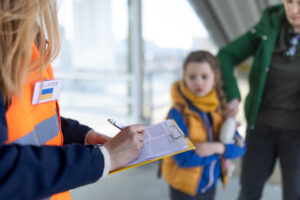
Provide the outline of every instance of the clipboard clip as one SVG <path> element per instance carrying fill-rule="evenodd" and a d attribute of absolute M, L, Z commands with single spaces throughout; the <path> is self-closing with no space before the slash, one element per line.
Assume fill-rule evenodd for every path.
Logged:
<path fill-rule="evenodd" d="M 181 130 L 177 125 L 178 124 L 173 124 L 169 126 L 168 125 L 168 130 L 170 133 L 171 138 L 174 140 L 176 140 L 185 136 L 183 132 Z"/>

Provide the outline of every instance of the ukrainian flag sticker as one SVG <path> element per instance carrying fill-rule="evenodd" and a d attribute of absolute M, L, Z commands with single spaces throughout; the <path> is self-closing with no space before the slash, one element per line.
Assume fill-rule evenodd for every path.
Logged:
<path fill-rule="evenodd" d="M 32 104 L 34 105 L 36 104 L 43 103 L 51 101 L 58 100 L 58 98 L 60 94 L 62 84 L 62 80 L 51 80 L 49 81 L 37 82 L 35 85 L 34 92 L 32 100 Z"/>
<path fill-rule="evenodd" d="M 42 100 L 51 99 L 53 94 L 53 88 L 45 88 L 47 89 L 43 89 L 42 92 L 40 96 L 40 100 Z"/>

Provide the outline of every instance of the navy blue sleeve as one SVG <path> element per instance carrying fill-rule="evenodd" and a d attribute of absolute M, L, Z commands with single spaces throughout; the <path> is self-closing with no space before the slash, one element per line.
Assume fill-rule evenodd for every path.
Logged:
<path fill-rule="evenodd" d="M 78 144 L 68 145 L 64 147 L 50 146 L 44 146 L 40 147 L 34 146 L 16 145 L 10 144 L 12 145 L 4 145 L 0 146 L 0 193 L 1 199 L 17 199 L 27 200 L 38 199 L 49 196 L 56 193 L 64 191 L 97 181 L 103 173 L 104 163 L 104 159 L 98 147 L 89 146 L 85 146 Z"/>
<path fill-rule="evenodd" d="M 85 125 L 80 124 L 78 121 L 72 119 L 61 117 L 61 126 L 64 139 L 64 145 L 67 144 L 77 143 L 84 144 L 85 138 L 88 131 L 92 129 L 91 128 Z"/>
<path fill-rule="evenodd" d="M 198 155 L 192 150 L 190 151 L 184 152 L 173 156 L 173 157 L 175 161 L 180 167 L 184 168 L 201 166 L 209 164 L 213 161 L 219 159 L 219 156 L 216 154 L 206 157 L 201 157 Z M 181 116 L 181 115 L 177 109 L 174 108 L 170 110 L 168 117 L 170 119 L 174 119 L 178 125 L 187 137 L 189 137 L 187 127 Z"/>
<path fill-rule="evenodd" d="M 245 143 L 239 134 L 237 130 L 235 133 L 235 134 L 239 139 L 241 143 L 241 144 L 238 145 L 237 143 L 231 144 L 225 144 L 226 148 L 225 153 L 223 155 L 224 158 L 233 159 L 238 158 L 244 155 L 244 154 L 246 150 L 246 145 Z"/>

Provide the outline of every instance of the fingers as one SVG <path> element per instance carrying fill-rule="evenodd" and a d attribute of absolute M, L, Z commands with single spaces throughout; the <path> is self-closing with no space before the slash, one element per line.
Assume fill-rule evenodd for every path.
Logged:
<path fill-rule="evenodd" d="M 233 110 L 231 110 L 227 112 L 226 115 L 227 117 L 231 117 L 235 118 L 238 112 L 239 111 Z"/>
<path fill-rule="evenodd" d="M 136 137 L 138 141 L 143 142 L 144 142 L 144 135 L 139 133 L 138 133 L 134 136 Z"/>
<path fill-rule="evenodd" d="M 129 130 L 128 131 L 132 132 L 143 133 L 146 128 L 146 126 L 142 124 L 135 124 L 137 125 L 132 125 L 125 127 Z"/>
<path fill-rule="evenodd" d="M 138 125 L 131 125 L 126 127 L 118 134 L 113 138 L 106 143 L 105 146 L 108 150 L 110 154 L 111 158 L 113 164 L 111 166 L 111 170 L 113 170 L 129 163 L 138 157 L 144 145 L 144 135 L 143 133 L 146 128 L 145 126 L 141 124 L 136 124 Z"/>
<path fill-rule="evenodd" d="M 225 115 L 228 117 L 234 117 L 235 118 L 237 114 L 239 109 L 238 110 L 238 105 L 228 105 L 226 111 L 225 110 Z"/>
<path fill-rule="evenodd" d="M 142 124 L 138 124 L 136 125 L 132 125 L 128 126 L 121 131 L 124 134 L 132 135 L 133 139 L 138 141 L 140 142 L 144 142 L 144 133 L 143 135 L 145 128 L 146 130 L 146 126 Z"/>

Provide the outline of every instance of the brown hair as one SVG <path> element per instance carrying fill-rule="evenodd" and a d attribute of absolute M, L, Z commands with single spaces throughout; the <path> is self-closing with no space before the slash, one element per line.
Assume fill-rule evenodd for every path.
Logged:
<path fill-rule="evenodd" d="M 203 63 L 204 62 L 208 63 L 214 73 L 215 77 L 215 86 L 220 105 L 218 109 L 222 116 L 224 116 L 226 108 L 227 107 L 226 100 L 224 92 L 222 88 L 223 84 L 221 76 L 221 72 L 219 66 L 219 62 L 217 58 L 210 53 L 206 51 L 201 50 L 199 51 L 194 51 L 189 54 L 185 60 L 183 64 L 183 69 L 185 74 L 186 69 L 188 64 L 192 62 L 199 62 Z"/>
<path fill-rule="evenodd" d="M 58 53 L 59 47 L 59 38 L 57 17 L 56 0 L 1 0 L 0 3 L 0 87 L 5 105 L 8 105 L 14 95 L 21 96 L 23 87 L 29 74 L 40 70 L 40 75 L 45 71 L 49 63 L 55 58 Z M 42 57 L 31 64 L 32 48 L 33 40 L 38 41 L 38 48 L 41 56 Z"/>

